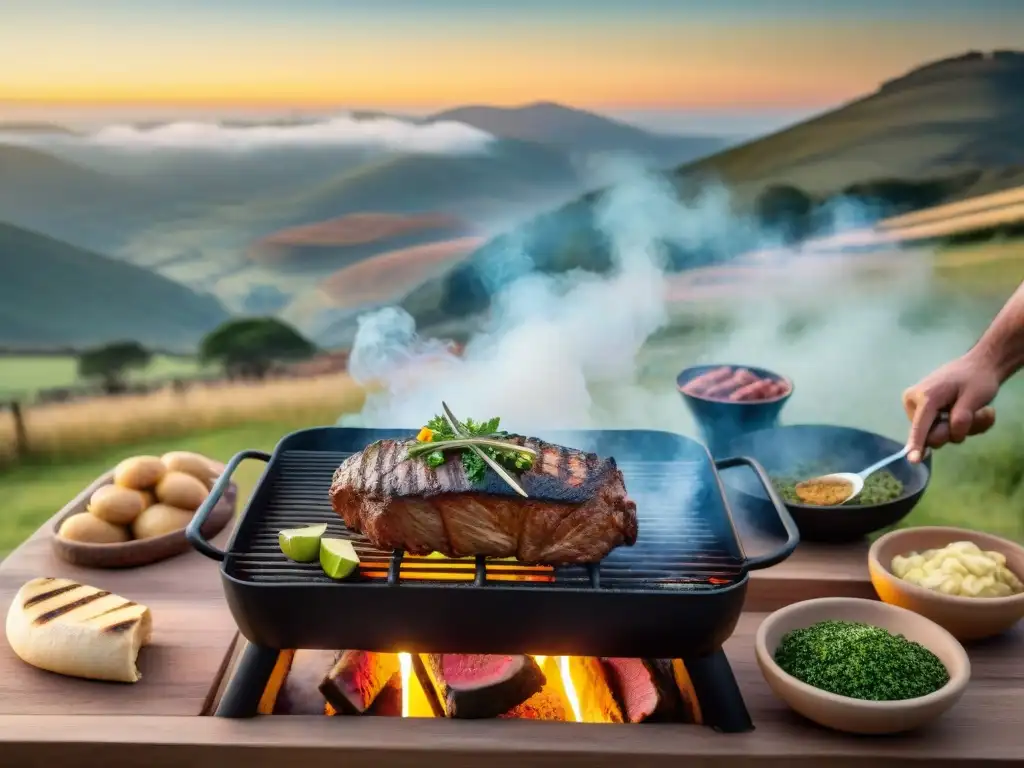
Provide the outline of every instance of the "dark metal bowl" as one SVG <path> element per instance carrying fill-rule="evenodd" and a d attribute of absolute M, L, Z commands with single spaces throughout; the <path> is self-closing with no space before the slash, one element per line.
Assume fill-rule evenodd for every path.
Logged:
<path fill-rule="evenodd" d="M 794 391 L 793 382 L 788 378 L 772 371 L 754 366 L 720 363 L 718 364 L 692 366 L 684 369 L 677 375 L 677 388 L 684 402 L 696 421 L 706 445 L 714 458 L 724 456 L 729 442 L 740 435 L 777 426 L 780 412 Z M 681 389 L 695 378 L 709 371 L 724 366 L 735 368 L 745 368 L 760 377 L 785 382 L 789 387 L 786 393 L 775 398 L 755 401 L 739 402 L 706 398 L 685 393 Z"/>
<path fill-rule="evenodd" d="M 770 475 L 790 475 L 802 465 L 822 465 L 824 473 L 835 471 L 856 472 L 900 450 L 903 444 L 884 436 L 854 428 L 825 425 L 795 425 L 767 429 L 736 436 L 728 445 L 728 453 L 751 457 L 763 466 Z M 800 532 L 802 540 L 825 542 L 849 542 L 897 523 L 909 514 L 924 494 L 930 480 L 931 454 L 928 450 L 921 464 L 912 464 L 905 460 L 895 462 L 886 468 L 904 484 L 904 493 L 893 501 L 871 505 L 821 507 L 785 502 Z M 747 473 L 723 473 L 722 480 L 726 487 L 736 492 L 737 501 L 751 507 L 753 519 L 759 519 L 762 506 L 770 503 L 759 482 Z M 768 518 L 765 512 L 766 521 L 774 525 L 774 517 Z"/>

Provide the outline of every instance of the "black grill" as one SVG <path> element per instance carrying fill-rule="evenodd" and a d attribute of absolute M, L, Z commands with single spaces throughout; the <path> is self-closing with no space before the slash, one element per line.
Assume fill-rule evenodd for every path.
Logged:
<path fill-rule="evenodd" d="M 240 581 L 256 584 L 297 585 L 313 583 L 333 584 L 316 563 L 302 564 L 288 560 L 279 550 L 278 530 L 327 523 L 330 536 L 351 539 L 361 561 L 360 579 L 387 579 L 390 584 L 429 581 L 446 584 L 469 582 L 479 586 L 489 582 L 506 583 L 514 580 L 517 586 L 535 589 L 557 589 L 565 587 L 604 589 L 674 589 L 692 591 L 714 589 L 735 583 L 744 574 L 744 562 L 723 532 L 708 522 L 716 517 L 702 512 L 708 488 L 706 462 L 619 462 L 629 494 L 637 502 L 639 535 L 635 546 L 615 548 L 600 564 L 553 568 L 522 566 L 503 561 L 465 560 L 404 556 L 402 552 L 387 553 L 372 546 L 363 536 L 350 532 L 332 509 L 327 493 L 334 470 L 352 452 L 323 452 L 290 449 L 277 456 L 277 476 L 268 493 L 266 505 L 258 520 L 237 537 L 225 565 L 226 573 Z M 679 496 L 659 493 L 655 490 L 670 484 L 693 493 L 692 503 L 681 505 Z"/>
<path fill-rule="evenodd" d="M 283 439 L 272 456 L 249 450 L 234 457 L 187 529 L 188 540 L 204 554 L 223 561 L 222 578 L 228 603 L 244 637 L 269 649 L 353 649 L 437 653 L 512 653 L 669 658 L 711 653 L 730 635 L 741 612 L 749 570 L 774 564 L 788 556 L 798 541 L 796 530 L 760 467 L 746 458 L 713 463 L 702 445 L 677 434 L 651 431 L 611 431 L 547 433 L 542 438 L 615 458 L 624 473 L 627 492 L 638 504 L 638 541 L 633 547 L 619 547 L 596 566 L 548 569 L 487 562 L 405 557 L 374 549 L 362 537 L 349 533 L 330 507 L 328 495 L 331 476 L 344 457 L 379 439 L 408 436 L 409 431 L 326 428 L 299 431 Z M 744 558 L 715 467 L 749 465 L 761 478 L 791 536 L 781 551 L 755 559 Z M 363 561 L 359 577 L 337 582 L 326 577 L 317 564 L 292 564 L 276 549 L 279 529 L 326 522 L 332 534 L 352 539 Z M 269 461 L 225 554 L 204 540 L 199 528 L 240 462 L 249 457 Z"/>
<path fill-rule="evenodd" d="M 333 472 L 343 459 L 376 440 L 409 435 L 409 431 L 327 428 L 300 431 L 284 438 L 272 455 L 249 450 L 234 456 L 185 531 L 190 542 L 202 553 L 222 562 L 222 581 L 232 614 L 250 645 L 217 713 L 233 717 L 252 716 L 280 649 L 352 649 L 430 653 L 516 653 L 683 659 L 709 724 L 731 731 L 752 727 L 721 646 L 733 630 L 742 610 L 749 570 L 767 567 L 787 558 L 799 541 L 797 530 L 761 467 L 745 457 L 712 462 L 703 446 L 683 436 L 653 431 L 603 431 L 542 434 L 545 440 L 614 457 L 624 474 L 627 492 L 637 503 L 638 537 L 635 546 L 616 548 L 599 564 L 555 568 L 533 567 L 498 561 L 421 558 L 377 550 L 361 536 L 349 532 L 330 506 L 328 494 Z M 744 465 L 756 473 L 789 534 L 781 550 L 756 558 L 744 557 L 716 470 Z M 326 522 L 331 535 L 350 538 L 361 558 L 360 576 L 336 583 L 324 575 L 318 565 L 289 562 L 278 549 L 278 530 Z M 241 461 L 252 458 L 269 462 L 224 553 L 202 538 L 201 527 Z"/>

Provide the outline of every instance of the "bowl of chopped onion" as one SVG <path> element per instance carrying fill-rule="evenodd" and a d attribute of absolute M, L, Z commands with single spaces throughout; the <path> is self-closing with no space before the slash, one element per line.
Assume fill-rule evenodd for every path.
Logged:
<path fill-rule="evenodd" d="M 966 651 L 950 633 L 920 614 L 874 600 L 851 598 L 823 598 L 794 603 L 766 617 L 755 636 L 755 658 L 772 692 L 799 714 L 823 726 L 848 733 L 883 734 L 914 730 L 938 718 L 957 702 L 969 682 L 971 667 Z"/>
<path fill-rule="evenodd" d="M 991 534 L 951 527 L 917 527 L 892 531 L 874 542 L 868 553 L 868 566 L 872 583 L 880 599 L 887 603 L 914 611 L 933 620 L 961 640 L 978 640 L 1004 633 L 1024 617 L 1024 546 Z"/>

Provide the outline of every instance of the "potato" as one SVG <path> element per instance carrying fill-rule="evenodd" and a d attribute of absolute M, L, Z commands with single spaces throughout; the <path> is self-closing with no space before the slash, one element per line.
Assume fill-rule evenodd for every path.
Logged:
<path fill-rule="evenodd" d="M 147 539 L 184 529 L 193 517 L 191 512 L 162 503 L 158 503 L 144 510 L 135 520 L 131 526 L 132 533 L 136 539 Z"/>
<path fill-rule="evenodd" d="M 158 501 L 164 504 L 191 512 L 195 511 L 208 495 L 208 489 L 204 483 L 191 475 L 180 472 L 168 472 L 157 485 L 155 490 Z"/>
<path fill-rule="evenodd" d="M 129 539 L 128 530 L 122 526 L 115 525 L 87 512 L 82 512 L 69 517 L 61 524 L 57 535 L 70 541 L 99 544 L 109 544 L 125 542 Z"/>
<path fill-rule="evenodd" d="M 154 456 L 135 456 L 124 460 L 117 465 L 114 472 L 114 483 L 120 486 L 137 490 L 146 490 L 156 485 L 166 473 L 166 468 L 159 458 Z"/>
<path fill-rule="evenodd" d="M 169 471 L 182 472 L 198 479 L 210 488 L 223 471 L 224 466 L 200 454 L 186 451 L 173 451 L 165 454 L 160 458 Z"/>
<path fill-rule="evenodd" d="M 87 510 L 100 519 L 116 525 L 126 525 L 131 523 L 143 510 L 148 504 L 142 492 L 114 485 L 107 485 L 99 488 L 91 495 Z"/>
<path fill-rule="evenodd" d="M 158 502 L 153 490 L 145 490 L 137 491 L 144 500 L 143 509 L 145 509 Z"/>

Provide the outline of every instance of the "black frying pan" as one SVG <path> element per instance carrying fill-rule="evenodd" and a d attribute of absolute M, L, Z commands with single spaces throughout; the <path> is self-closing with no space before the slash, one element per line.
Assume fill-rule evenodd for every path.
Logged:
<path fill-rule="evenodd" d="M 792 476 L 801 465 L 821 467 L 820 475 L 832 472 L 856 472 L 902 449 L 902 444 L 884 436 L 854 428 L 824 425 L 794 425 L 756 431 L 735 437 L 728 444 L 728 454 L 750 457 L 762 465 L 769 475 Z M 787 502 L 786 506 L 798 527 L 803 540 L 837 542 L 851 541 L 896 523 L 908 515 L 924 494 L 930 479 L 931 455 L 929 450 L 920 464 L 911 464 L 904 459 L 893 463 L 886 468 L 904 484 L 904 493 L 894 501 L 873 505 L 819 507 Z M 762 508 L 770 502 L 760 483 L 748 472 L 723 473 L 722 480 L 750 510 L 752 518 L 758 519 Z"/>

